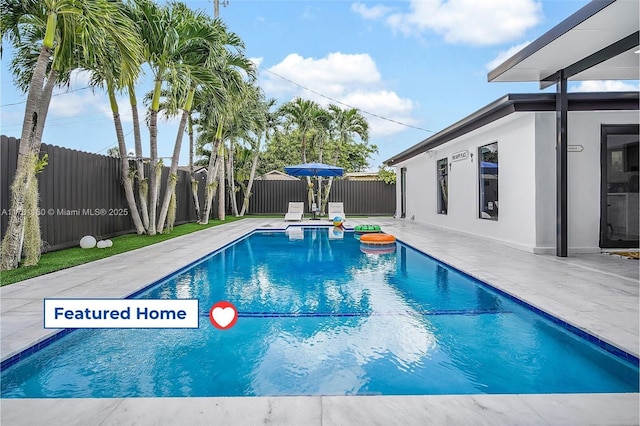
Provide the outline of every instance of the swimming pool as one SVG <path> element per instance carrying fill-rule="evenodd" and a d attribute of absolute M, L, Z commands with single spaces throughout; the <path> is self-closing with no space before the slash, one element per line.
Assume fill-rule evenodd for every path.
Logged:
<path fill-rule="evenodd" d="M 2 373 L 2 397 L 84 397 L 269 395 L 428 394 L 592 392 L 638 392 L 638 368 L 608 353 L 459 272 L 449 268 L 400 243 L 394 253 L 379 255 L 362 254 L 359 242 L 348 232 L 341 235 L 330 228 L 309 229 L 293 228 L 296 232 L 257 232 L 229 246 L 187 270 L 160 283 L 137 296 L 147 298 L 198 298 L 203 319 L 198 330 L 77 330 L 7 369 Z M 233 301 L 241 315 L 233 329 L 218 331 L 206 319 L 209 307 L 219 300 Z"/>

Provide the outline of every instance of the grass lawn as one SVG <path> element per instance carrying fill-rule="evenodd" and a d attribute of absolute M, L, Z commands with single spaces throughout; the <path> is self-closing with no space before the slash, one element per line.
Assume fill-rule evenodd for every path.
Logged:
<path fill-rule="evenodd" d="M 3 286 L 38 276 L 112 256 L 121 253 L 130 251 L 167 240 L 222 224 L 243 219 L 229 216 L 223 221 L 211 219 L 207 225 L 201 225 L 194 223 L 189 223 L 177 226 L 168 234 L 158 234 L 153 236 L 145 235 L 130 234 L 112 238 L 113 246 L 108 248 L 100 249 L 83 249 L 78 246 L 71 248 L 43 254 L 38 265 L 29 267 L 20 267 L 14 270 L 0 271 L 0 286 Z"/>

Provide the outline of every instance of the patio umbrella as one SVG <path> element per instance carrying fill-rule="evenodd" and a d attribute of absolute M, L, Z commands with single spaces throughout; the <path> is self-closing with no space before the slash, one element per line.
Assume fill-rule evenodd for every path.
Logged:
<path fill-rule="evenodd" d="M 490 174 L 497 175 L 498 173 L 498 163 L 488 162 L 482 161 L 481 164 L 481 173 L 484 174 Z"/>
<path fill-rule="evenodd" d="M 297 165 L 284 167 L 286 173 L 292 176 L 312 176 L 316 178 L 321 177 L 338 177 L 343 175 L 343 168 L 331 165 L 320 163 L 306 163 Z M 312 205 L 313 194 L 310 188 L 310 196 L 309 203 L 311 209 Z M 320 203 L 320 188 L 318 188 L 317 196 Z M 314 210 L 314 219 L 316 214 Z"/>
<path fill-rule="evenodd" d="M 305 163 L 307 164 L 302 164 L 284 167 L 284 169 L 287 174 L 294 176 L 332 177 L 343 176 L 343 170 L 341 167 L 320 163 Z"/>

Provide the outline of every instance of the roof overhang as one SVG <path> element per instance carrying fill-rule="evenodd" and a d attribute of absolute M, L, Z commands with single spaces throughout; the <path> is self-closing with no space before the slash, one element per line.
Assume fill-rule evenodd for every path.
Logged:
<path fill-rule="evenodd" d="M 580 81 L 589 80 L 638 80 L 640 76 L 640 57 L 638 53 L 640 20 L 640 2 L 636 0 L 593 0 L 568 18 L 528 45 L 488 74 L 488 82 L 540 82 L 543 88 L 558 82 L 558 72 L 563 69 L 568 80 Z"/>
<path fill-rule="evenodd" d="M 509 94 L 491 103 L 470 115 L 417 144 L 394 156 L 384 161 L 386 165 L 393 166 L 437 147 L 516 112 L 556 112 L 556 95 L 552 93 L 538 93 L 536 94 Z M 585 92 L 583 93 L 570 93 L 568 97 L 568 111 L 638 111 L 640 107 L 640 92 Z"/>

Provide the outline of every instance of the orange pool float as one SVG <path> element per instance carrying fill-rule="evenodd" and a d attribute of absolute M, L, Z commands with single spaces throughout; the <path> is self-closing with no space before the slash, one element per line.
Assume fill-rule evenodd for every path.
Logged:
<path fill-rule="evenodd" d="M 395 243 L 396 239 L 394 235 L 379 233 L 370 233 L 368 234 L 363 234 L 360 238 L 360 242 L 364 244 L 375 245 L 387 245 Z"/>

